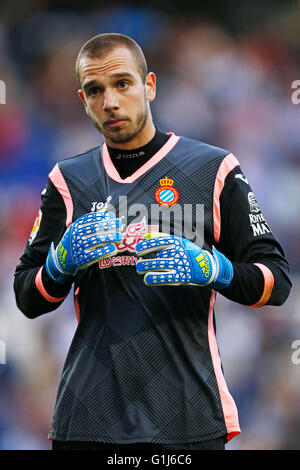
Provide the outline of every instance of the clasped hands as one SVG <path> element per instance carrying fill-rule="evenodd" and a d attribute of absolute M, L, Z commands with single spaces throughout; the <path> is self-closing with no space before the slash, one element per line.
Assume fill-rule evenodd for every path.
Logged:
<path fill-rule="evenodd" d="M 150 254 L 155 256 L 148 259 L 143 258 L 137 261 L 136 266 L 137 273 L 144 276 L 144 284 L 152 286 L 170 285 L 174 286 L 183 285 L 210 286 L 215 289 L 221 289 L 229 285 L 233 276 L 233 270 L 232 263 L 213 246 L 212 253 L 201 248 L 187 239 L 167 234 L 150 234 L 145 235 L 146 239 L 136 244 L 136 253 L 138 257 Z M 72 278 L 79 269 L 83 269 L 104 258 L 114 256 L 117 252 L 117 246 L 122 240 L 122 222 L 111 212 L 93 212 L 80 217 L 68 227 L 56 249 L 52 242 L 46 261 L 46 271 L 51 278 L 58 283 L 63 284 Z"/>

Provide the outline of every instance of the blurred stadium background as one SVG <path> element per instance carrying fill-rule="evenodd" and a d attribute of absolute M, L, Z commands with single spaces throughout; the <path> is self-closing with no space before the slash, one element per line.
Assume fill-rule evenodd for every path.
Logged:
<path fill-rule="evenodd" d="M 242 433 L 227 445 L 227 449 L 300 449 L 300 365 L 292 362 L 292 343 L 300 338 L 300 221 L 300 105 L 291 104 L 292 82 L 300 78 L 300 1 L 218 1 L 206 8 L 184 1 L 127 2 L 85 1 L 83 7 L 74 2 L 43 0 L 0 0 L 0 79 L 6 83 L 6 104 L 0 104 L 0 340 L 6 344 L 6 364 L 0 364 L 0 449 L 49 449 L 48 433 L 60 374 L 76 325 L 71 295 L 58 310 L 33 321 L 26 318 L 16 307 L 12 288 L 14 269 L 22 253 L 40 205 L 40 192 L 44 188 L 49 172 L 57 161 L 99 144 L 102 139 L 86 115 L 76 94 L 77 88 L 74 66 L 78 50 L 89 37 L 102 32 L 121 32 L 135 38 L 144 49 L 150 69 L 158 75 L 158 93 L 152 109 L 156 124 L 163 130 L 195 138 L 229 149 L 238 157 L 270 225 L 283 246 L 291 267 L 293 289 L 285 306 L 251 309 L 228 301 L 219 295 L 216 311 L 217 333 L 226 380 L 238 406 Z"/>

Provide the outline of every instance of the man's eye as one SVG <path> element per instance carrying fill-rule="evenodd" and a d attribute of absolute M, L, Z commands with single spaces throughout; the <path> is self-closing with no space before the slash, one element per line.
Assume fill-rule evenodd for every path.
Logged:
<path fill-rule="evenodd" d="M 125 89 L 129 84 L 128 82 L 123 80 L 124 81 L 120 81 L 119 83 L 119 87 L 122 89 Z"/>
<path fill-rule="evenodd" d="M 99 92 L 99 88 L 97 87 L 91 87 L 88 91 L 88 95 L 90 96 L 94 96 Z"/>

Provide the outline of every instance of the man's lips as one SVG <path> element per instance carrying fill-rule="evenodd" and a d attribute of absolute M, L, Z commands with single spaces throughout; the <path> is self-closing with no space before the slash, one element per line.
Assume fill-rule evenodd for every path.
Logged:
<path fill-rule="evenodd" d="M 127 121 L 127 119 L 121 119 L 117 120 L 114 120 L 106 121 L 105 125 L 109 126 L 110 127 L 117 127 L 121 125 Z"/>

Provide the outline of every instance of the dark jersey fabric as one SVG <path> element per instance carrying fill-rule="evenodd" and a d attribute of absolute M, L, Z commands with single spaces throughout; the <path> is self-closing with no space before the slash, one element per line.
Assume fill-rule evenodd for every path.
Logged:
<path fill-rule="evenodd" d="M 136 274 L 134 244 L 128 243 L 112 260 L 95 264 L 87 269 L 79 271 L 75 278 L 74 287 L 79 322 L 63 368 L 49 438 L 64 441 L 87 441 L 125 444 L 143 442 L 172 444 L 203 441 L 239 433 L 237 416 L 230 421 L 224 406 L 224 391 L 220 383 L 220 370 L 216 373 L 216 349 L 211 346 L 215 323 L 210 324 L 209 315 L 213 307 L 214 293 L 210 287 L 189 286 L 152 288 L 143 284 L 143 277 Z M 177 143 L 161 160 L 131 183 L 123 183 L 110 177 L 103 164 L 102 148 L 97 147 L 79 155 L 60 162 L 59 167 L 71 195 L 73 204 L 73 220 L 90 211 L 96 201 L 105 202 L 109 198 L 118 216 L 121 210 L 119 197 L 127 196 L 127 205 L 142 204 L 148 209 L 155 203 L 154 194 L 163 178 L 170 177 L 179 193 L 179 204 L 191 207 L 194 221 L 197 204 L 204 204 L 204 249 L 211 251 L 213 244 L 233 262 L 234 276 L 231 286 L 219 292 L 232 300 L 247 305 L 255 304 L 261 297 L 264 287 L 264 276 L 254 262 L 267 266 L 273 274 L 274 286 L 267 304 L 280 305 L 286 300 L 291 287 L 288 264 L 281 247 L 271 231 L 255 232 L 249 221 L 249 193 L 253 193 L 238 165 L 226 177 L 220 198 L 221 234 L 218 244 L 214 238 L 213 200 L 216 175 L 222 162 L 229 152 L 182 136 Z M 57 245 L 66 228 L 67 213 L 63 198 L 50 179 L 42 196 L 42 217 L 37 235 L 27 246 L 16 271 L 14 287 L 18 306 L 30 319 L 55 309 L 63 302 L 49 302 L 36 287 L 35 280 L 38 270 L 44 266 L 51 241 Z M 58 286 L 50 279 L 43 267 L 42 274 L 43 285 L 49 295 L 58 298 L 67 294 L 72 285 Z M 140 223 L 147 214 L 142 213 L 138 221 L 136 214 L 128 215 L 127 226 Z M 163 233 L 163 215 L 153 221 Z M 171 220 L 170 233 L 175 233 L 176 213 Z M 261 214 L 259 207 L 254 205 L 255 215 Z"/>
<path fill-rule="evenodd" d="M 183 450 L 188 451 L 211 450 L 225 450 L 226 441 L 223 437 L 211 440 L 198 442 L 195 443 L 169 444 L 136 443 L 132 444 L 115 444 L 94 442 L 74 441 L 61 441 L 53 440 L 52 445 L 52 450 L 96 450 L 108 453 L 109 452 L 120 454 L 122 455 L 122 452 L 126 452 L 130 455 L 131 451 L 135 455 L 140 452 L 146 451 L 153 453 L 166 453 L 172 451 L 176 451 Z"/>

